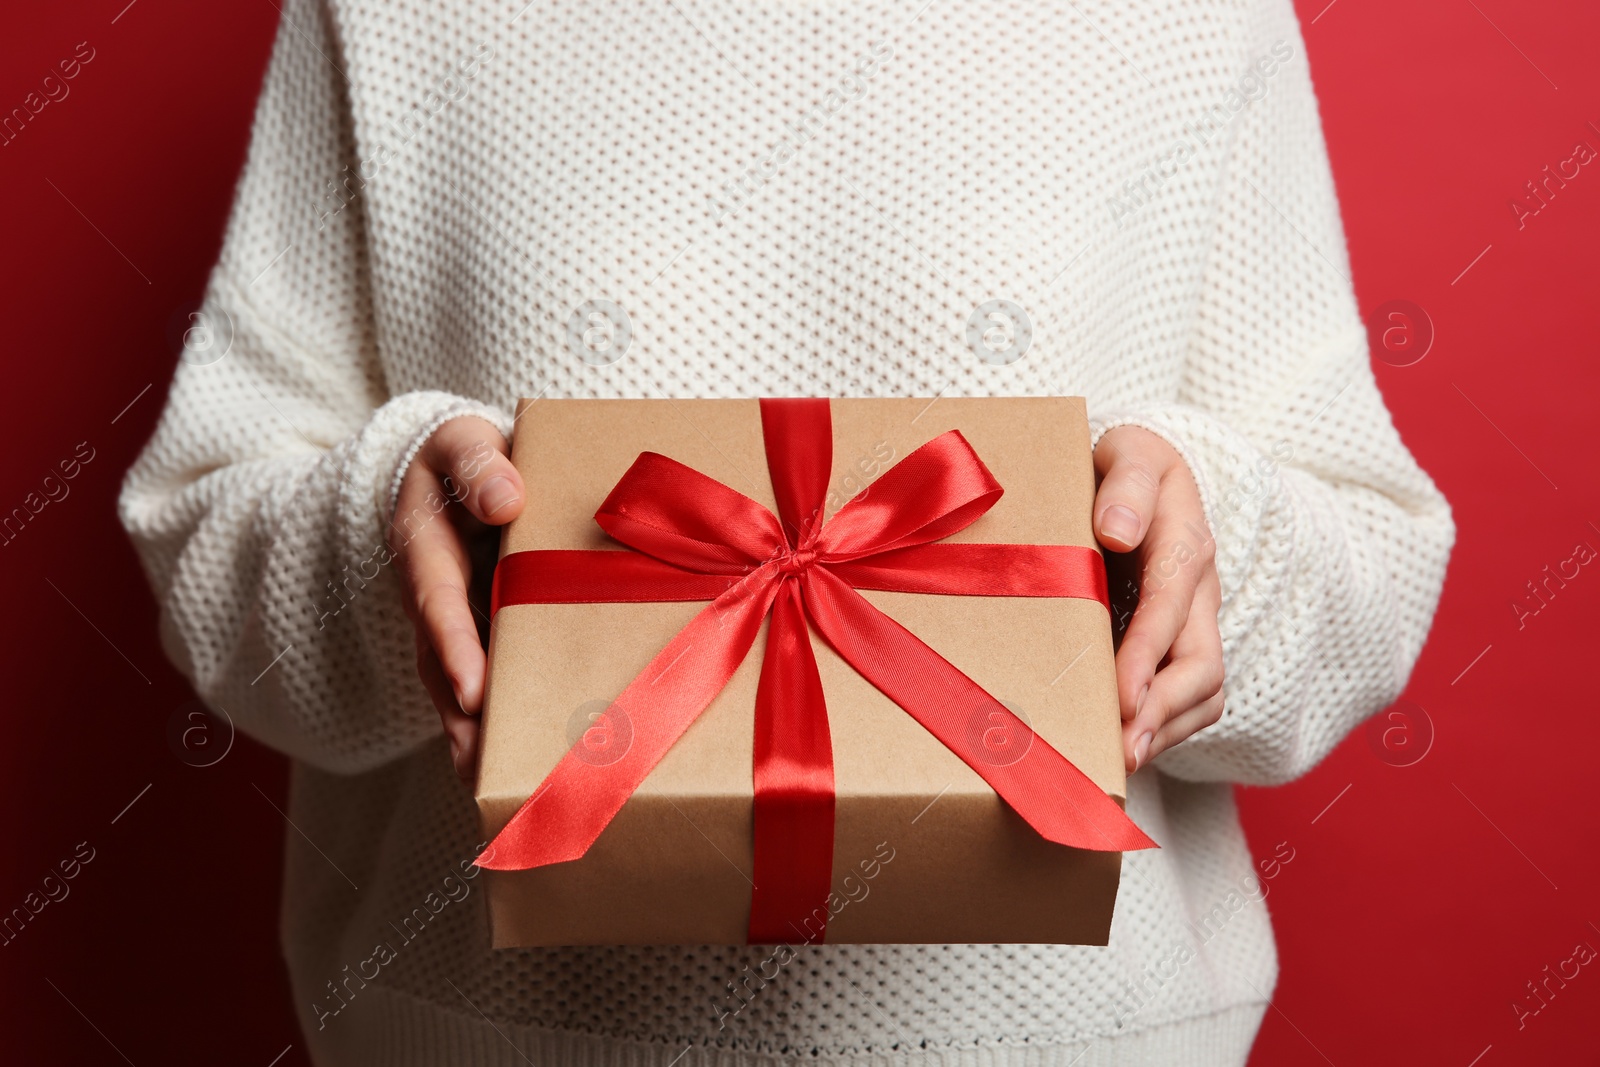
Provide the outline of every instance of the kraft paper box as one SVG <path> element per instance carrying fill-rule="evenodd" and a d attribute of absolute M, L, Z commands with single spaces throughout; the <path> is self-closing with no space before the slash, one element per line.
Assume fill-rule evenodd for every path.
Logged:
<path fill-rule="evenodd" d="M 811 629 L 832 737 L 836 806 L 828 943 L 1106 943 L 1120 872 L 1120 853 L 1079 850 L 1045 841 L 968 766 L 840 657 Z M 728 684 L 663 758 L 581 859 L 529 870 L 485 872 L 494 947 L 600 944 L 745 944 L 751 906 L 753 713 L 768 623 Z M 493 619 L 477 800 L 486 837 L 496 835 L 612 700 L 703 607 L 702 602 L 509 605 Z M 862 590 L 862 595 L 995 696 L 1120 805 L 1126 795 L 1109 614 L 1097 600 L 938 595 Z M 1084 403 L 1078 398 L 832 400 L 833 460 L 826 516 L 916 449 L 946 431 L 958 428 L 1005 491 L 995 507 L 947 542 L 1092 545 L 1091 510 L 1095 486 Z M 757 400 L 543 400 L 520 405 L 512 455 L 528 489 L 528 507 L 505 531 L 501 551 L 618 548 L 594 522 L 595 510 L 642 451 L 662 453 L 775 510 Z"/>

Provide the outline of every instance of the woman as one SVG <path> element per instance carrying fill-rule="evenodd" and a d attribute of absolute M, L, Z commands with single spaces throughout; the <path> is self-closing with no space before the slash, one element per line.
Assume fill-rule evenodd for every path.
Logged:
<path fill-rule="evenodd" d="M 287 1 L 228 235 L 202 311 L 210 347 L 186 352 L 157 432 L 126 481 L 122 511 L 162 600 L 166 646 L 205 697 L 294 759 L 282 937 L 313 1054 L 320 1063 L 852 1064 L 1242 1064 L 1277 979 L 1272 934 L 1228 784 L 1289 781 L 1402 690 L 1429 626 L 1454 533 L 1448 506 L 1399 440 L 1371 375 L 1303 46 L 1288 0 L 1119 7 L 945 0 L 868 7 L 831 0 L 484 7 L 452 0 L 405 6 Z M 814 946 L 735 1018 L 719 1011 L 728 983 L 765 949 L 688 947 L 489 951 L 480 892 L 436 893 L 480 843 L 469 793 L 482 695 L 482 549 L 529 501 L 504 454 L 518 396 L 943 395 L 1066 394 L 1088 397 L 1095 437 L 1097 536 L 1137 574 L 1141 598 L 1117 657 L 1132 816 L 1164 848 L 1128 855 L 1110 946 Z M 424 927 L 396 929 L 428 895 L 445 900 Z M 420 507 L 444 521 L 392 525 Z M 1264 864 L 1293 860 L 1287 841 Z"/>

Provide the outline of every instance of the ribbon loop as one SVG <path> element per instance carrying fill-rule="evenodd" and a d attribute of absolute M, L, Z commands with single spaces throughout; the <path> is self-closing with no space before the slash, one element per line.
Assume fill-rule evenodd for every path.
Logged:
<path fill-rule="evenodd" d="M 831 407 L 827 399 L 762 399 L 760 403 L 764 444 L 779 514 L 789 545 L 797 547 L 811 543 L 820 528 L 832 462 Z"/>
<path fill-rule="evenodd" d="M 998 501 L 1003 491 L 960 432 L 952 429 L 916 449 L 843 506 L 823 528 L 818 543 L 830 561 L 842 561 L 942 539 L 971 524 Z"/>
<path fill-rule="evenodd" d="M 596 523 L 615 539 L 649 555 L 692 570 L 722 574 L 743 574 L 775 557 L 787 542 L 775 516 L 758 502 L 677 461 L 653 452 L 641 453 L 596 512 Z"/>

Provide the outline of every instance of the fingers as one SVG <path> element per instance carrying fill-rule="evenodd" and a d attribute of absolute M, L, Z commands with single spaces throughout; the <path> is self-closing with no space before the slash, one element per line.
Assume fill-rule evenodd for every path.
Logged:
<path fill-rule="evenodd" d="M 1198 488 L 1183 458 L 1164 439 L 1142 428 L 1122 425 L 1103 434 L 1094 452 L 1095 466 L 1101 480 L 1095 499 L 1094 529 L 1099 542 L 1112 552 L 1137 552 L 1139 602 L 1115 656 L 1119 698 L 1124 726 L 1125 760 L 1130 774 L 1162 751 L 1216 720 L 1222 709 L 1222 650 L 1217 624 L 1221 589 L 1214 566 L 1215 546 L 1206 522 Z"/>
<path fill-rule="evenodd" d="M 1148 747 L 1145 764 L 1164 751 L 1219 721 L 1225 708 L 1225 697 L 1220 691 L 1201 703 L 1181 713 L 1158 729 Z"/>
<path fill-rule="evenodd" d="M 1094 452 L 1096 471 L 1102 477 L 1095 501 L 1093 520 L 1096 536 L 1109 551 L 1128 552 L 1141 544 L 1153 520 L 1164 474 L 1179 457 L 1165 442 L 1151 434 L 1133 427 L 1119 427 L 1106 432 Z"/>
<path fill-rule="evenodd" d="M 522 509 L 526 493 L 522 479 L 508 458 L 509 449 L 505 439 L 491 423 L 476 417 L 462 417 L 445 422 L 430 437 L 418 455 L 418 460 L 438 477 L 446 495 L 465 506 L 472 515 L 486 524 L 503 525 L 516 517 Z"/>
<path fill-rule="evenodd" d="M 474 715 L 481 709 L 486 661 L 468 594 L 470 567 L 460 532 L 450 521 L 440 518 L 420 528 L 407 546 L 405 571 L 413 600 L 419 629 L 436 655 L 461 710 Z"/>
<path fill-rule="evenodd" d="M 406 611 L 435 655 L 457 708 L 470 715 L 481 709 L 485 669 L 485 657 L 468 594 L 473 569 L 462 529 L 450 517 L 447 499 L 484 501 L 485 479 L 505 477 L 495 473 L 497 463 L 510 463 L 496 448 L 504 443 L 495 429 L 483 420 L 461 419 L 444 424 L 424 448 L 402 481 L 391 537 L 403 541 L 399 551 Z M 502 521 L 520 508 L 520 494 L 511 507 L 500 507 L 490 521 Z M 521 494 L 520 478 L 514 488 Z"/>
<path fill-rule="evenodd" d="M 1224 677 L 1221 640 L 1216 618 L 1220 603 L 1220 584 L 1214 571 L 1210 571 L 1200 580 L 1186 621 L 1172 643 L 1166 665 L 1156 674 L 1134 718 L 1124 724 L 1125 761 L 1130 774 L 1148 763 L 1155 756 L 1218 720 L 1222 714 Z"/>
<path fill-rule="evenodd" d="M 1185 506 L 1183 487 L 1169 486 L 1164 495 L 1174 497 L 1157 512 L 1144 547 L 1140 581 L 1140 599 L 1115 658 L 1124 721 L 1137 717 L 1161 662 L 1174 654 L 1174 643 L 1195 611 L 1195 591 L 1205 577 L 1216 578 L 1212 563 L 1215 548 L 1207 531 L 1193 526 L 1193 520 L 1184 521 L 1184 516 L 1201 514 L 1196 490 L 1192 507 Z M 1208 616 L 1215 627 L 1215 610 Z"/>
<path fill-rule="evenodd" d="M 429 436 L 403 477 L 390 532 L 391 545 L 401 560 L 405 610 L 417 629 L 417 672 L 439 715 L 450 742 L 452 763 L 459 776 L 470 782 L 475 774 L 486 669 L 486 659 L 471 598 L 475 574 L 481 585 L 492 569 L 492 557 L 475 562 L 470 548 L 476 547 L 485 527 L 507 524 L 521 512 L 526 495 L 522 479 L 509 460 L 506 440 L 492 424 L 480 418 L 462 417 L 445 422 Z"/>
<path fill-rule="evenodd" d="M 417 667 L 419 676 L 441 718 L 442 725 L 449 740 L 452 765 L 458 776 L 469 783 L 473 782 L 476 773 L 479 726 L 480 720 L 463 712 L 455 700 L 452 686 L 444 671 L 437 655 L 425 639 L 419 633 L 417 644 L 418 652 Z"/>

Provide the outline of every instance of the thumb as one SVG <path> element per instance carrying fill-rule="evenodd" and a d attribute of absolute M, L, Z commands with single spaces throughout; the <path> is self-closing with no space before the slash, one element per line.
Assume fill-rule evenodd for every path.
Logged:
<path fill-rule="evenodd" d="M 1094 503 L 1093 520 L 1094 531 L 1101 544 L 1110 551 L 1127 552 L 1139 546 L 1147 534 L 1154 516 L 1160 487 L 1160 469 L 1145 452 L 1138 435 L 1119 433 L 1116 428 L 1103 436 L 1095 451 L 1095 465 L 1102 478 Z"/>
<path fill-rule="evenodd" d="M 447 494 L 462 503 L 472 515 L 488 525 L 505 525 L 521 512 L 526 496 L 521 476 L 508 458 L 509 449 L 506 440 L 493 425 L 482 419 L 468 416 L 450 420 L 437 429 L 423 448 L 422 457 L 444 484 Z"/>

